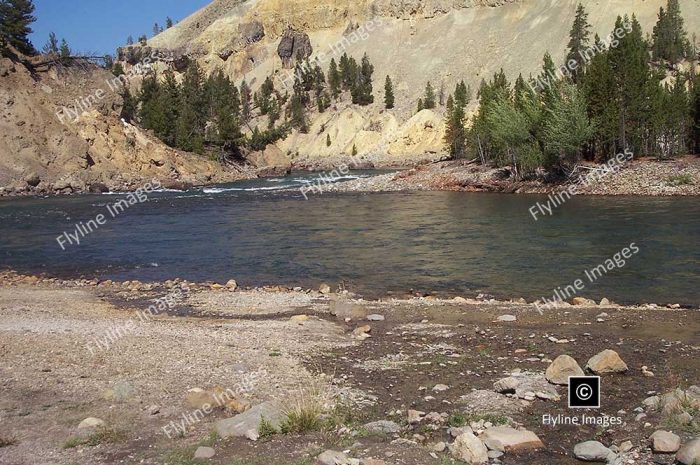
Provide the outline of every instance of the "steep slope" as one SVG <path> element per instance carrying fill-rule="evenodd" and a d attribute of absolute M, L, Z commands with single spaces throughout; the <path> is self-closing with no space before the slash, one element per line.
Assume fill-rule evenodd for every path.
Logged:
<path fill-rule="evenodd" d="M 35 69 L 31 63 L 0 57 L 0 183 L 1 193 L 56 192 L 70 192 L 97 189 L 121 190 L 136 187 L 154 179 L 159 179 L 163 185 L 198 184 L 242 178 L 241 172 L 225 170 L 218 164 L 203 157 L 173 150 L 134 126 L 123 123 L 118 117 L 122 104 L 111 74 L 93 65 L 77 65 L 67 68 L 51 65 L 45 65 Z"/>
<path fill-rule="evenodd" d="M 326 70 L 331 59 L 345 52 L 359 59 L 366 52 L 375 67 L 374 104 L 366 108 L 349 110 L 343 103 L 332 109 L 332 115 L 317 115 L 313 130 L 307 135 L 293 135 L 279 146 L 283 151 L 306 160 L 316 158 L 325 160 L 334 155 L 349 155 L 354 144 L 363 157 L 371 157 L 380 164 L 407 164 L 423 156 L 439 155 L 443 149 L 440 137 L 433 134 L 442 124 L 441 109 L 414 117 L 416 103 L 429 80 L 437 90 L 443 85 L 448 93 L 463 78 L 475 92 L 481 80 L 502 68 L 512 80 L 521 72 L 525 75 L 538 73 L 544 51 L 550 51 L 556 63 L 563 65 L 568 37 L 578 0 L 475 0 L 466 2 L 455 0 L 248 0 L 216 0 L 207 7 L 151 40 L 151 46 L 188 51 L 206 70 L 223 69 L 238 82 L 245 79 L 256 89 L 269 74 L 276 77 L 276 87 L 283 89 L 291 82 L 290 72 L 278 54 L 278 47 L 287 27 L 308 35 L 313 52 L 310 56 Z M 667 0 L 602 0 L 585 3 L 594 31 L 604 37 L 610 33 L 617 15 L 635 14 L 647 33 L 651 33 L 660 6 L 665 5 Z M 692 34 L 700 25 L 700 3 L 694 0 L 680 0 L 687 28 Z M 385 117 L 383 107 L 383 79 L 387 74 L 393 78 L 397 107 Z M 356 130 L 353 138 L 333 136 L 342 132 L 347 110 L 354 112 L 358 118 L 351 124 Z M 333 142 L 330 148 L 324 144 L 329 133 Z M 377 124 L 378 119 L 389 124 Z"/>

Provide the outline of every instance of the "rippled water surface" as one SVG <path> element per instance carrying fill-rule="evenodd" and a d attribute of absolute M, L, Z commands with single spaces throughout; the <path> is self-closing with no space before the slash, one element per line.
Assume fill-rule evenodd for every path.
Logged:
<path fill-rule="evenodd" d="M 93 219 L 124 195 L 96 195 L 0 201 L 0 267 L 65 276 L 96 276 L 113 279 L 161 280 L 178 276 L 195 281 L 236 279 L 243 285 L 277 284 L 315 286 L 321 282 L 344 283 L 348 288 L 370 296 L 412 289 L 462 295 L 486 292 L 502 297 L 551 298 L 554 289 L 582 279 L 586 287 L 580 294 L 597 298 L 606 297 L 625 303 L 648 302 L 700 305 L 700 202 L 695 198 L 578 197 L 571 200 L 548 216 L 534 222 L 528 210 L 536 201 L 547 202 L 543 196 L 434 192 L 312 195 L 306 201 L 298 191 L 278 192 L 282 188 L 297 187 L 315 179 L 311 174 L 259 180 L 190 191 L 152 193 L 148 202 L 134 205 L 63 251 L 55 240 L 63 231 L 75 233 L 75 224 Z M 633 243 L 640 252 L 592 283 L 584 273 Z M 363 171 L 352 176 L 368 176 Z"/>

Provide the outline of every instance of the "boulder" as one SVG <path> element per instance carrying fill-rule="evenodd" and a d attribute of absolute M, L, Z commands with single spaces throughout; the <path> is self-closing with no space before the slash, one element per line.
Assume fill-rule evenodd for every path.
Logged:
<path fill-rule="evenodd" d="M 689 442 L 680 449 L 676 455 L 676 460 L 684 465 L 700 465 L 700 438 L 695 438 Z"/>
<path fill-rule="evenodd" d="M 513 322 L 517 321 L 517 317 L 514 315 L 502 315 L 497 318 L 497 321 L 502 322 Z"/>
<path fill-rule="evenodd" d="M 188 390 L 185 400 L 188 407 L 195 410 L 202 409 L 215 408 L 218 403 L 216 398 L 213 393 L 204 390 L 200 388 L 195 388 Z"/>
<path fill-rule="evenodd" d="M 598 304 L 594 301 L 583 297 L 574 297 L 571 302 L 573 306 L 595 306 Z"/>
<path fill-rule="evenodd" d="M 520 379 L 513 377 L 504 378 L 499 380 L 495 382 L 493 386 L 495 391 L 503 394 L 514 393 L 516 389 L 520 383 Z"/>
<path fill-rule="evenodd" d="M 489 460 L 488 451 L 483 442 L 472 433 L 466 432 L 457 437 L 454 442 L 450 447 L 451 452 L 454 456 L 468 464 L 478 464 L 487 463 Z"/>
<path fill-rule="evenodd" d="M 524 429 L 520 430 L 508 427 L 492 427 L 485 430 L 481 437 L 486 446 L 490 449 L 502 452 L 521 451 L 543 448 L 545 446 L 535 433 Z"/>
<path fill-rule="evenodd" d="M 322 294 L 326 295 L 331 293 L 331 289 L 329 285 L 325 283 L 322 283 L 319 287 L 319 292 Z"/>
<path fill-rule="evenodd" d="M 561 385 L 568 385 L 568 378 L 572 376 L 583 376 L 584 372 L 583 371 L 575 359 L 567 355 L 560 355 L 550 364 L 545 373 L 545 378 L 551 383 Z"/>
<path fill-rule="evenodd" d="M 613 453 L 610 449 L 606 447 L 601 443 L 597 441 L 588 441 L 577 444 L 574 448 L 574 454 L 577 459 L 589 462 L 607 462 L 609 458 Z"/>
<path fill-rule="evenodd" d="M 586 369 L 597 375 L 601 375 L 615 373 L 622 373 L 628 371 L 628 368 L 624 361 L 622 360 L 617 352 L 608 349 L 601 352 L 590 359 L 586 365 Z"/>
<path fill-rule="evenodd" d="M 282 406 L 276 402 L 270 401 L 258 405 L 245 412 L 230 418 L 215 422 L 215 430 L 221 438 L 238 437 L 253 437 L 257 436 L 263 417 L 272 427 L 279 428 L 285 417 Z"/>
<path fill-rule="evenodd" d="M 290 318 L 290 321 L 294 323 L 302 323 L 309 320 L 309 318 L 307 315 L 303 314 L 299 315 L 295 315 Z"/>
<path fill-rule="evenodd" d="M 348 465 L 350 461 L 347 455 L 342 452 L 330 450 L 327 450 L 321 454 L 317 458 L 317 463 L 320 465 Z"/>
<path fill-rule="evenodd" d="M 309 36 L 303 32 L 295 31 L 290 27 L 285 30 L 278 46 L 277 52 L 285 68 L 292 68 L 298 60 L 302 61 L 309 57 L 313 52 L 313 50 Z"/>
<path fill-rule="evenodd" d="M 653 451 L 657 453 L 675 453 L 680 449 L 681 443 L 681 438 L 677 435 L 663 430 L 659 430 L 650 435 L 650 441 Z"/>
<path fill-rule="evenodd" d="M 24 180 L 29 186 L 34 187 L 38 186 L 41 181 L 41 179 L 37 173 L 35 172 L 31 172 L 24 177 Z"/>
<path fill-rule="evenodd" d="M 407 414 L 408 418 L 408 423 L 411 424 L 416 424 L 423 420 L 424 415 L 425 417 L 425 412 L 423 412 L 415 410 L 408 410 Z"/>
<path fill-rule="evenodd" d="M 245 45 L 246 45 L 258 42 L 263 39 L 265 35 L 264 26 L 260 21 L 254 20 L 248 23 L 243 23 L 239 25 L 239 30 L 240 36 Z"/>

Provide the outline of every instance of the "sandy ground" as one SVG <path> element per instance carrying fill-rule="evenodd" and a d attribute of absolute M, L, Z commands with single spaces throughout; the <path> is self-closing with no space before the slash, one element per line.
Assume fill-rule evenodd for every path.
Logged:
<path fill-rule="evenodd" d="M 503 302 L 422 298 L 370 302 L 341 295 L 279 289 L 236 290 L 182 282 L 153 285 L 46 280 L 5 275 L 0 278 L 0 463 L 16 465 L 43 464 L 258 464 L 291 465 L 310 464 L 325 449 L 346 450 L 351 457 L 381 459 L 387 464 L 439 465 L 449 463 L 448 452 L 433 452 L 434 443 L 450 440 L 447 421 L 407 425 L 407 409 L 478 419 L 507 417 L 508 423 L 524 426 L 538 434 L 546 446 L 542 451 L 503 455 L 499 460 L 503 464 L 577 463 L 570 454 L 576 443 L 593 438 L 611 446 L 630 440 L 634 444 L 628 463 L 653 463 L 646 437 L 665 421 L 654 411 L 637 421 L 635 410 L 648 395 L 700 383 L 700 322 L 697 309 L 671 309 L 649 306 L 631 308 L 566 306 L 539 314 L 532 305 Z M 232 415 L 219 410 L 190 425 L 187 433 L 169 440 L 161 428 L 189 411 L 184 399 L 189 388 L 232 388 L 253 405 L 273 398 L 289 404 L 311 390 L 323 393 L 327 408 L 343 412 L 343 425 L 302 435 L 279 435 L 255 442 L 243 438 L 224 440 L 211 435 L 214 422 Z M 557 355 L 570 354 L 582 365 L 602 349 L 615 349 L 629 366 L 629 372 L 603 379 L 603 413 L 622 416 L 625 425 L 607 428 L 542 426 L 542 414 L 567 414 L 566 385 L 556 388 L 562 399 L 525 401 L 494 393 L 493 383 L 514 371 L 542 373 Z M 163 297 L 187 289 L 168 310 L 145 322 L 139 321 L 108 344 L 98 342 Z M 106 420 L 109 432 L 97 442 L 70 447 L 79 423 L 88 416 Z M 397 435 L 370 435 L 360 425 L 375 420 L 393 420 L 403 427 Z M 192 461 L 192 453 L 197 445 L 212 445 L 217 455 L 208 461 Z M 355 328 L 367 324 L 372 336 L 362 341 L 352 335 Z M 685 441 L 698 432 L 689 427 L 674 429 Z M 517 316 L 516 322 L 496 322 L 504 313 Z M 367 321 L 367 314 L 382 314 L 384 321 Z M 289 319 L 300 313 L 309 317 L 301 323 Z M 436 383 L 449 386 L 445 392 L 432 391 Z M 654 378 L 642 375 L 642 365 L 655 373 Z"/>

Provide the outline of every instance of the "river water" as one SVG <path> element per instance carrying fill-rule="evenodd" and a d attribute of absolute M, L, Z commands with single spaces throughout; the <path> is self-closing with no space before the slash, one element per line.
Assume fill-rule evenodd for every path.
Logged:
<path fill-rule="evenodd" d="M 125 195 L 96 195 L 0 200 L 0 266 L 32 273 L 44 272 L 58 276 L 150 281 L 179 277 L 195 281 L 236 279 L 241 285 L 281 284 L 317 287 L 320 282 L 344 283 L 347 288 L 369 297 L 414 290 L 449 295 L 473 295 L 482 292 L 499 297 L 552 298 L 555 290 L 582 280 L 578 294 L 598 299 L 604 297 L 623 303 L 663 303 L 700 304 L 700 204 L 696 198 L 604 197 L 576 197 L 553 211 L 553 215 L 533 220 L 529 210 L 536 202 L 546 203 L 545 196 L 438 192 L 309 194 L 306 201 L 299 191 L 283 192 L 283 188 L 296 188 L 315 179 L 312 174 L 295 174 L 289 177 L 257 180 L 183 192 L 160 192 L 149 195 L 148 201 L 134 204 L 115 217 L 108 216 L 108 207 Z M 80 244 L 64 243 L 65 251 L 56 240 L 63 232 L 75 232 L 76 223 L 86 223 L 101 213 L 107 215 L 106 223 L 80 238 Z M 589 279 L 590 271 L 632 244 L 639 252 L 607 262 L 608 268 Z M 369 176 L 368 172 L 352 172 L 352 176 Z"/>

